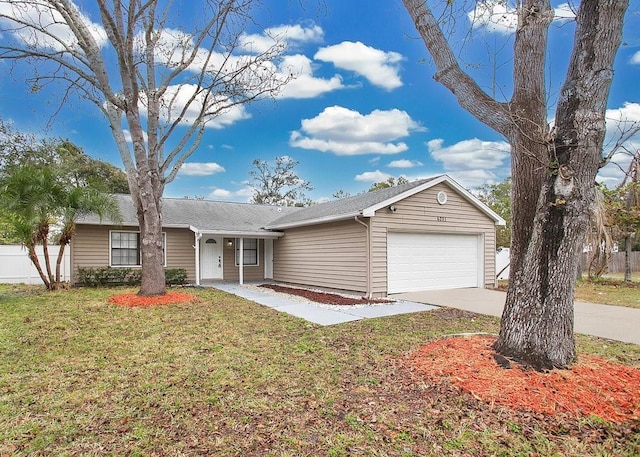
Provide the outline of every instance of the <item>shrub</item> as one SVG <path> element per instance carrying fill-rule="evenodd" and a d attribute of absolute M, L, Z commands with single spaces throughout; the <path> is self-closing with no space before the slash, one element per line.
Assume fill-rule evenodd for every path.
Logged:
<path fill-rule="evenodd" d="M 97 267 L 79 267 L 77 273 L 77 279 L 76 284 L 80 286 L 91 287 L 99 287 L 121 285 L 139 285 L 141 282 L 141 269 L 127 268 Z M 185 269 L 181 268 L 177 269 L 165 269 L 165 281 L 167 285 L 180 285 L 186 283 L 187 273 Z"/>

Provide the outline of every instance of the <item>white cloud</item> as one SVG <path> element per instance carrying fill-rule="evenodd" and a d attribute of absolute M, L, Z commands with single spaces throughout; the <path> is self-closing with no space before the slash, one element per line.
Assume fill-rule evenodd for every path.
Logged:
<path fill-rule="evenodd" d="M 568 3 L 563 3 L 554 8 L 554 21 L 559 22 L 565 22 L 576 19 L 576 14 L 575 7 Z"/>
<path fill-rule="evenodd" d="M 608 187 L 615 187 L 622 181 L 631 161 L 631 153 L 640 150 L 640 111 L 640 103 L 635 103 L 625 102 L 621 108 L 608 109 L 606 112 L 606 124 L 607 130 L 603 150 L 605 154 L 612 149 L 622 136 L 628 138 L 624 144 L 625 148 L 618 151 L 613 157 L 610 163 L 601 169 L 598 174 L 598 180 L 606 183 Z"/>
<path fill-rule="evenodd" d="M 506 35 L 514 32 L 517 25 L 517 13 L 516 9 L 510 6 L 506 2 L 498 0 L 486 1 L 477 2 L 474 10 L 466 14 L 474 29 L 475 28 L 483 28 L 487 31 Z"/>
<path fill-rule="evenodd" d="M 446 172 L 466 187 L 476 187 L 488 183 L 492 183 L 500 181 L 509 175 L 508 162 L 510 151 L 510 145 L 503 141 L 484 141 L 477 139 L 464 140 L 445 148 L 443 139 L 436 139 L 429 141 L 427 145 L 429 152 L 434 159 L 442 163 Z"/>
<path fill-rule="evenodd" d="M 133 142 L 132 138 L 131 133 L 128 129 L 123 129 L 123 133 L 126 141 L 131 144 Z M 142 132 L 145 143 L 145 145 L 148 141 L 148 136 L 146 132 L 144 131 Z"/>
<path fill-rule="evenodd" d="M 494 184 L 503 181 L 506 176 L 487 170 L 468 170 L 464 171 L 457 171 L 446 173 L 450 176 L 464 187 L 468 189 L 478 188 L 486 184 Z"/>
<path fill-rule="evenodd" d="M 366 45 L 360 42 L 354 42 L 346 41 L 339 44 L 319 49 L 315 55 L 314 59 L 333 63 L 337 68 L 352 71 L 363 76 L 373 84 L 388 90 L 392 90 L 403 85 L 399 75 L 400 67 L 400 63 L 403 59 L 402 55 L 396 52 L 386 52 Z"/>
<path fill-rule="evenodd" d="M 231 125 L 241 120 L 247 119 L 251 117 L 244 105 L 237 105 L 219 110 L 231 102 L 225 99 L 211 100 L 206 98 L 205 94 L 197 93 L 197 85 L 185 84 L 169 87 L 164 95 L 161 110 L 161 116 L 164 121 L 169 122 L 175 122 L 186 107 L 185 113 L 179 123 L 182 125 L 189 125 L 197 119 L 203 109 L 207 114 L 205 117 L 207 127 L 221 129 Z M 146 108 L 144 99 L 142 99 L 140 109 L 146 113 Z"/>
<path fill-rule="evenodd" d="M 225 168 L 216 163 L 212 162 L 208 163 L 203 163 L 191 162 L 191 163 L 183 163 L 180 169 L 179 174 L 185 176 L 209 176 L 218 173 L 225 172 Z"/>
<path fill-rule="evenodd" d="M 517 10 L 513 1 L 497 0 L 477 1 L 475 9 L 467 13 L 467 17 L 471 23 L 473 28 L 480 28 L 484 29 L 488 32 L 506 35 L 514 33 L 517 27 L 518 19 Z M 554 8 L 554 21 L 558 23 L 562 23 L 574 20 L 576 16 L 575 7 L 568 3 L 563 3 Z"/>
<path fill-rule="evenodd" d="M 370 182 L 375 183 L 385 181 L 392 177 L 392 176 L 386 173 L 377 170 L 372 172 L 366 172 L 356 175 L 355 180 L 362 182 Z"/>
<path fill-rule="evenodd" d="M 510 146 L 507 142 L 501 141 L 484 141 L 474 138 L 475 139 L 461 141 L 451 146 L 444 147 L 444 140 L 440 139 L 435 139 L 428 142 L 427 145 L 429 152 L 434 159 L 443 163 L 444 169 L 448 171 L 477 170 L 490 170 L 500 168 L 510 152 Z"/>
<path fill-rule="evenodd" d="M 397 160 L 390 162 L 387 166 L 391 168 L 411 168 L 418 167 L 423 165 L 421 162 L 404 159 L 400 160 Z"/>
<path fill-rule="evenodd" d="M 326 107 L 316 118 L 302 120 L 300 131 L 295 131 L 291 133 L 289 142 L 291 146 L 328 152 L 338 155 L 391 154 L 402 152 L 408 149 L 406 143 L 396 141 L 408 136 L 414 131 L 424 131 L 423 127 L 412 119 L 406 112 L 396 109 L 384 111 L 376 110 L 367 115 L 339 106 Z"/>
<path fill-rule="evenodd" d="M 295 79 L 289 82 L 282 91 L 278 94 L 278 98 L 294 98 L 298 99 L 307 98 L 313 98 L 325 93 L 345 88 L 339 75 L 336 75 L 329 79 L 318 78 L 313 76 L 314 69 L 311 60 L 307 57 L 300 54 L 284 56 L 282 61 L 278 69 L 282 75 L 290 74 L 295 75 Z"/>
<path fill-rule="evenodd" d="M 56 51 L 64 51 L 69 48 L 75 51 L 79 50 L 78 42 L 70 28 L 66 24 L 61 14 L 48 6 L 47 2 L 28 2 L 16 0 L 11 2 L 1 2 L 0 7 L 0 21 L 10 34 L 30 47 L 37 49 L 44 49 Z M 75 8 L 81 18 L 88 28 L 99 47 L 105 46 L 108 41 L 106 33 L 101 25 L 93 22 L 84 14 L 80 10 L 75 4 L 71 3 L 71 7 Z"/>
<path fill-rule="evenodd" d="M 319 43 L 323 41 L 324 35 L 323 29 L 319 26 L 315 25 L 308 27 L 304 27 L 300 25 L 280 25 L 280 26 L 268 28 L 261 34 L 243 34 L 241 37 L 240 48 L 246 52 L 254 54 L 264 53 L 278 44 L 283 44 L 286 48 L 294 47 L 298 44 L 307 43 Z"/>
<path fill-rule="evenodd" d="M 640 64 L 640 51 L 637 51 L 632 57 L 630 61 L 630 63 L 635 64 Z"/>
<path fill-rule="evenodd" d="M 214 200 L 220 200 L 242 202 L 249 202 L 253 195 L 253 190 L 250 186 L 246 186 L 236 191 L 220 188 L 216 188 L 211 191 L 207 198 Z"/>
<path fill-rule="evenodd" d="M 617 140 L 620 134 L 640 127 L 640 103 L 625 102 L 621 108 L 607 109 L 605 116 L 606 116 L 607 138 L 610 139 Z"/>

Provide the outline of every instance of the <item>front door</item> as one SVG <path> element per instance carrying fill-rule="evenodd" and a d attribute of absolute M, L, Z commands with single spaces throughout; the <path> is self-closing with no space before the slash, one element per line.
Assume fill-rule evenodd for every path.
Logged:
<path fill-rule="evenodd" d="M 222 238 L 205 236 L 201 240 L 201 279 L 223 279 L 223 253 Z"/>

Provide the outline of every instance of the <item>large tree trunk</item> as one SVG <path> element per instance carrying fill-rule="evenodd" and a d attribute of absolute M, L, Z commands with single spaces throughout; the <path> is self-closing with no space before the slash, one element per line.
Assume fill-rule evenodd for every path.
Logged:
<path fill-rule="evenodd" d="M 487 95 L 460 67 L 437 21 L 424 0 L 402 0 L 437 67 L 435 79 L 451 90 L 463 108 L 507 138 L 512 146 L 512 220 L 511 271 L 510 284 L 496 349 L 537 368 L 566 367 L 575 357 L 573 329 L 573 301 L 577 267 L 594 193 L 595 176 L 599 166 L 605 126 L 604 117 L 612 73 L 612 66 L 621 38 L 624 13 L 628 5 L 628 0 L 582 0 L 576 21 L 577 26 L 567 78 L 560 94 L 554 129 L 550 133 L 547 124 L 547 98 L 544 78 L 547 64 L 547 35 L 553 16 L 549 0 L 522 0 L 518 6 L 518 26 L 514 43 L 514 93 L 510 103 L 499 103 Z"/>
<path fill-rule="evenodd" d="M 142 280 L 139 294 L 146 296 L 162 295 L 166 293 L 163 247 L 161 206 L 162 189 L 154 191 L 150 172 L 144 173 L 146 167 L 142 166 L 143 173 L 138 175 L 139 186 L 136 192 L 132 194 L 136 207 L 140 230 L 140 241 L 142 268 Z"/>
<path fill-rule="evenodd" d="M 621 38 L 621 33 L 627 2 L 618 0 L 583 0 L 578 13 L 574 47 L 570 61 L 567 77 L 560 96 L 555 123 L 555 136 L 549 144 L 548 167 L 538 202 L 530 240 L 526 251 L 513 253 L 512 264 L 518 265 L 510 283 L 496 350 L 539 369 L 566 368 L 575 358 L 575 347 L 573 331 L 573 316 L 575 275 L 595 193 L 595 178 L 601 162 L 601 152 L 605 131 L 605 117 L 606 103 L 613 74 L 613 63 Z M 512 199 L 517 200 L 523 196 L 514 194 Z"/>

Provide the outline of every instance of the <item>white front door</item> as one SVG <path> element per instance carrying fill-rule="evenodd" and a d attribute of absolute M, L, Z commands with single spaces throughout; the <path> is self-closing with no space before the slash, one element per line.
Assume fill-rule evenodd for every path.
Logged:
<path fill-rule="evenodd" d="M 203 280 L 212 279 L 223 279 L 223 239 L 219 237 L 203 236 L 201 240 L 200 259 L 200 264 L 201 277 Z"/>

